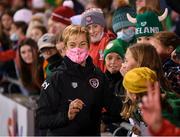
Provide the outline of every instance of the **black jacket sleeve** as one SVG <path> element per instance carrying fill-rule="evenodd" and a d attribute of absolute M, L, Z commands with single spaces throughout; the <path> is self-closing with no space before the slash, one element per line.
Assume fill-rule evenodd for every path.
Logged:
<path fill-rule="evenodd" d="M 120 97 L 115 96 L 111 90 L 108 85 L 108 81 L 106 77 L 104 77 L 104 81 L 103 90 L 104 88 L 103 93 L 103 99 L 104 103 L 103 101 L 105 107 L 110 115 L 113 116 L 120 116 L 120 114 L 122 107 L 122 101 L 118 98 Z"/>
<path fill-rule="evenodd" d="M 174 10 L 180 14 L 180 11 L 179 0 L 166 0 L 167 5 L 169 6 Z"/>
<path fill-rule="evenodd" d="M 55 74 L 51 76 L 52 77 L 46 79 L 42 85 L 42 87 L 40 97 L 38 102 L 38 106 L 36 118 L 36 123 L 38 128 L 41 129 L 52 129 L 64 126 L 65 125 L 68 123 L 68 116 L 67 111 L 68 113 L 68 108 L 69 104 L 61 104 L 60 102 L 61 96 L 59 91 L 61 90 L 59 85 L 60 81 L 57 74 Z"/>

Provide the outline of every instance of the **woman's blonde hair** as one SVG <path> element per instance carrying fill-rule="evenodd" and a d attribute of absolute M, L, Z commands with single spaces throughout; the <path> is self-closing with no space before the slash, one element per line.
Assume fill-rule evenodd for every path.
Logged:
<path fill-rule="evenodd" d="M 160 85 L 166 90 L 170 90 L 169 88 L 170 86 L 167 80 L 164 76 L 164 72 L 162 68 L 162 65 L 161 60 L 155 48 L 150 44 L 140 43 L 136 43 L 138 44 L 135 44 L 128 48 L 128 49 L 131 53 L 133 57 L 137 63 L 137 66 L 140 67 L 147 67 L 156 72 L 158 81 L 160 81 Z"/>
<path fill-rule="evenodd" d="M 166 78 L 164 77 L 164 73 L 162 68 L 162 64 L 159 56 L 155 48 L 150 44 L 141 43 L 137 43 L 135 44 L 126 49 L 130 51 L 133 57 L 137 63 L 137 67 L 147 67 L 156 72 L 157 76 L 157 80 L 160 82 L 161 88 L 162 86 L 164 90 L 171 91 L 170 85 Z M 128 118 L 131 116 L 132 116 L 132 112 L 136 109 L 136 103 L 132 104 L 132 103 L 126 95 L 126 98 L 123 105 L 123 109 L 121 113 L 122 116 L 127 119 Z M 138 95 L 138 94 L 136 95 L 142 97 L 142 94 Z"/>
<path fill-rule="evenodd" d="M 86 36 L 87 42 L 89 47 L 90 43 L 90 36 L 88 31 L 85 27 L 78 25 L 70 25 L 66 27 L 63 32 L 62 37 L 63 41 L 66 47 L 67 45 L 67 41 L 68 41 L 70 36 L 75 35 L 85 34 Z"/>
<path fill-rule="evenodd" d="M 128 118 L 133 117 L 133 111 L 134 113 L 136 109 L 137 111 L 138 106 L 137 106 L 142 97 L 147 93 L 145 92 L 143 93 L 137 93 L 136 95 L 137 101 L 136 102 L 132 102 L 128 96 L 126 94 L 125 100 L 123 102 L 123 106 L 122 110 L 120 114 L 122 117 L 123 118 L 127 120 Z M 128 93 L 131 94 L 133 93 Z"/>

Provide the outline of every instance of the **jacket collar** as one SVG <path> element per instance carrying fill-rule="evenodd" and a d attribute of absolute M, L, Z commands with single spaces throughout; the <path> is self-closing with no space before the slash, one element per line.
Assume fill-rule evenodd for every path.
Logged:
<path fill-rule="evenodd" d="M 73 75 L 79 76 L 80 77 L 84 77 L 84 76 L 89 74 L 92 73 L 95 68 L 95 66 L 94 66 L 91 58 L 89 55 L 88 58 L 86 60 L 86 64 L 85 66 L 81 66 L 80 64 L 75 63 L 72 61 L 66 56 L 65 55 L 61 68 L 63 70 L 67 73 Z"/>

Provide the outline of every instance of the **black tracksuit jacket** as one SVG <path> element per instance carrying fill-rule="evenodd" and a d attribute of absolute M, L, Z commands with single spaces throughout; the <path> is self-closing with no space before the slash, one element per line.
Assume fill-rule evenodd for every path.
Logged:
<path fill-rule="evenodd" d="M 80 65 L 72 62 L 69 58 L 65 56 L 64 60 L 61 65 L 50 77 L 46 79 L 42 85 L 42 89 L 39 101 L 38 102 L 37 116 L 36 118 L 37 126 L 41 129 L 49 129 L 49 135 L 55 136 L 57 135 L 61 136 L 66 135 L 70 136 L 74 135 L 83 136 L 87 136 L 100 135 L 100 120 L 102 107 L 104 107 L 109 111 L 111 115 L 119 115 L 122 105 L 120 101 L 114 96 L 112 91 L 109 90 L 107 81 L 103 73 L 93 65 L 92 60 L 89 56 L 87 59 L 85 68 Z M 77 98 L 80 99 L 86 104 L 83 108 L 76 116 L 74 120 L 68 120 L 68 116 L 69 100 L 73 100 Z"/>

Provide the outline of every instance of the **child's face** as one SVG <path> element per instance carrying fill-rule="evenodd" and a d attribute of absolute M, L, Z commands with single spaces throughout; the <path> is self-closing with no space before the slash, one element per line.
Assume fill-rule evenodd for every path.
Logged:
<path fill-rule="evenodd" d="M 119 56 L 120 55 L 114 52 L 112 52 L 108 54 L 107 55 L 105 59 L 106 64 L 105 62 L 105 64 L 107 69 L 110 73 L 115 73 L 119 71 L 121 67 L 123 61 L 121 57 Z"/>
<path fill-rule="evenodd" d="M 92 25 L 88 25 L 87 28 L 90 34 L 90 38 L 92 43 L 99 42 L 101 40 L 103 32 L 104 32 L 104 28 L 101 26 L 97 24 L 90 24 Z"/>
<path fill-rule="evenodd" d="M 162 45 L 160 41 L 155 38 L 151 38 L 150 40 L 150 44 L 155 47 L 155 48 L 157 52 L 161 58 L 163 60 L 170 56 L 170 54 L 171 54 L 173 50 L 169 49 L 171 48 L 166 47 L 163 45 Z"/>
<path fill-rule="evenodd" d="M 88 49 L 88 44 L 87 39 L 85 34 L 81 34 L 77 35 L 73 35 L 69 36 L 69 38 L 66 45 L 66 50 L 72 49 L 75 48 L 81 48 L 89 50 Z"/>
<path fill-rule="evenodd" d="M 121 39 L 129 43 L 134 37 L 135 33 L 135 27 L 130 26 L 128 27 L 123 28 L 116 33 L 117 34 L 117 38 Z"/>
<path fill-rule="evenodd" d="M 25 45 L 21 47 L 20 52 L 21 57 L 25 63 L 30 64 L 33 62 L 33 58 L 32 51 L 31 47 L 29 45 Z"/>
<path fill-rule="evenodd" d="M 39 39 L 43 34 L 41 30 L 36 28 L 33 28 L 30 33 L 30 37 L 37 42 Z"/>
<path fill-rule="evenodd" d="M 137 38 L 137 43 L 148 43 L 149 45 L 151 37 L 152 36 L 146 37 L 148 36 L 145 36 Z"/>
<path fill-rule="evenodd" d="M 133 57 L 132 54 L 129 49 L 126 51 L 124 62 L 123 64 L 122 62 L 122 66 L 120 70 L 121 74 L 124 76 L 126 73 L 127 72 L 132 69 L 137 67 L 137 63 Z"/>
<path fill-rule="evenodd" d="M 145 0 L 136 0 L 136 6 L 138 12 L 140 8 L 145 6 Z"/>

